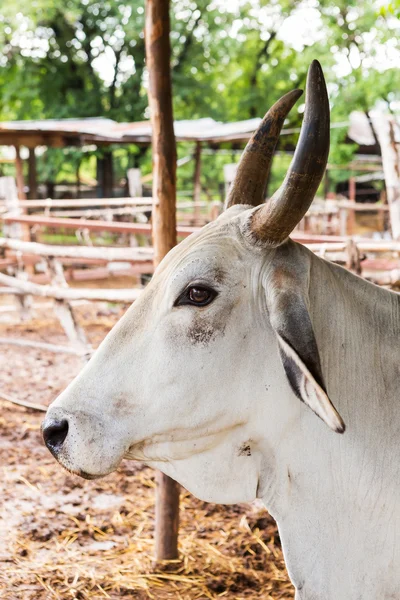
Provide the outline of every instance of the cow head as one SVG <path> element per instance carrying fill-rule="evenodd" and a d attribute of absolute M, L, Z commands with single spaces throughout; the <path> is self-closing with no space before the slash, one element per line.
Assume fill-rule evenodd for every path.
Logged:
<path fill-rule="evenodd" d="M 156 467 L 177 480 L 197 496 L 209 501 L 230 502 L 252 500 L 273 482 L 277 446 L 299 419 L 301 399 L 334 431 L 343 432 L 344 424 L 327 396 L 307 301 L 309 271 L 306 250 L 287 240 L 289 234 L 306 212 L 323 176 L 329 149 L 329 106 L 323 74 L 316 60 L 310 67 L 304 120 L 296 153 L 283 184 L 266 205 L 262 204 L 271 161 L 284 119 L 301 93 L 298 89 L 284 96 L 270 109 L 245 149 L 227 201 L 227 209 L 218 219 L 174 248 L 159 265 L 150 284 L 108 335 L 85 368 L 50 407 L 43 426 L 44 439 L 51 452 L 66 469 L 90 479 L 104 476 L 117 468 L 123 458 L 137 459 Z"/>

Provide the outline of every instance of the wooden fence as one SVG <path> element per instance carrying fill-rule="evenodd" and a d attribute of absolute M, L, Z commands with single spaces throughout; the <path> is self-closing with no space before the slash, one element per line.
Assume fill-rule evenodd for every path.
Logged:
<path fill-rule="evenodd" d="M 88 357 L 92 351 L 83 332 L 78 325 L 74 314 L 73 303 L 78 300 L 132 303 L 141 293 L 140 287 L 126 289 L 69 287 L 68 281 L 107 278 L 114 274 L 134 276 L 153 272 L 153 251 L 152 247 L 70 246 L 52 245 L 28 241 L 33 228 L 49 228 L 53 230 L 63 230 L 128 234 L 131 240 L 138 236 L 151 237 L 151 225 L 147 222 L 124 222 L 94 219 L 105 210 L 111 210 L 110 217 L 120 216 L 120 209 L 133 218 L 151 209 L 152 198 L 126 198 L 47 200 L 19 200 L 14 194 L 6 212 L 1 215 L 8 237 L 0 238 L 0 269 L 9 273 L 0 273 L 0 294 L 13 294 L 16 298 L 23 317 L 29 315 L 32 296 L 53 299 L 56 313 L 70 341 L 69 351 Z M 293 239 L 306 245 L 314 252 L 323 257 L 343 265 L 381 285 L 394 285 L 400 281 L 400 242 L 351 239 L 343 235 L 310 234 L 302 228 L 294 233 Z M 342 214 L 342 223 L 348 223 L 354 211 L 388 211 L 385 205 L 358 204 L 347 201 L 341 201 L 332 207 L 325 207 L 324 215 Z M 183 238 L 199 230 L 199 226 L 177 224 L 177 236 Z M 217 217 L 220 206 L 213 205 L 211 211 L 206 212 L 206 220 Z M 193 203 L 187 202 L 178 207 L 193 210 Z M 79 218 L 71 218 L 71 211 L 78 211 Z M 304 220 L 318 213 L 318 207 Z M 199 202 L 195 213 L 198 220 Z M 53 351 L 62 351 L 59 346 Z"/>

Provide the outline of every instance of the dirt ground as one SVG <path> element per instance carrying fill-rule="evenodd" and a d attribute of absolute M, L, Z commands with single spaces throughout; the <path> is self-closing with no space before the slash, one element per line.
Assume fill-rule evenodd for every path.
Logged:
<path fill-rule="evenodd" d="M 43 413 L 32 411 L 0 400 L 0 497 L 0 599 L 5 600 L 95 599 L 144 598 L 189 600 L 209 598 L 290 600 L 294 596 L 284 565 L 279 538 L 275 524 L 260 504 L 221 506 L 202 503 L 182 489 L 180 540 L 180 561 L 167 570 L 158 568 L 153 563 L 154 489 L 154 472 L 138 463 L 125 462 L 117 472 L 102 480 L 84 481 L 63 471 L 45 448 L 41 439 L 40 428 Z M 66 386 L 82 366 L 80 357 L 2 345 L 0 349 L 0 391 L 19 399 L 46 405 Z M 19 322 L 16 314 L 0 313 L 0 335 L 63 344 L 66 340 L 49 307 L 36 312 L 36 318 L 24 323 Z M 98 344 L 123 311 L 92 305 L 78 307 L 79 319 L 94 346 Z"/>

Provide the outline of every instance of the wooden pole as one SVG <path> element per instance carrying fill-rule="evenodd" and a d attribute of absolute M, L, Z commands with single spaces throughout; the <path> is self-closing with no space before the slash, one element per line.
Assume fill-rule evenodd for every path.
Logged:
<path fill-rule="evenodd" d="M 35 148 L 29 148 L 28 169 L 28 175 L 29 195 L 29 199 L 37 199 L 37 172 L 36 161 Z"/>
<path fill-rule="evenodd" d="M 170 31 L 169 0 L 146 0 L 145 34 L 146 60 L 149 77 L 149 88 L 148 92 L 152 127 L 153 177 L 153 233 L 154 261 L 155 267 L 177 242 L 176 227 L 176 148 L 173 124 L 172 93 L 170 63 L 171 52 L 169 35 Z M 158 471 L 156 478 L 155 556 L 157 561 L 177 559 L 178 555 L 179 499 L 179 484 Z"/>
<path fill-rule="evenodd" d="M 176 217 L 175 213 L 176 197 L 176 149 L 173 125 L 171 77 L 170 71 L 169 10 L 169 0 L 146 0 L 146 22 L 145 26 L 146 48 L 146 59 L 149 76 L 149 101 L 151 114 L 153 161 L 153 237 L 156 263 L 160 262 L 163 258 L 176 243 Z"/>

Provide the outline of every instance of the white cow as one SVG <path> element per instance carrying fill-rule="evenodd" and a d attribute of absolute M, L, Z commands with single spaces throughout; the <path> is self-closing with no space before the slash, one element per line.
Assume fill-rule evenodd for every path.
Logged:
<path fill-rule="evenodd" d="M 219 503 L 237 503 L 261 498 L 278 523 L 288 570 L 299 600 L 387 600 L 400 598 L 400 295 L 379 288 L 320 258 L 287 238 L 306 211 L 324 174 L 329 146 L 329 106 L 321 67 L 314 61 L 309 71 L 304 122 L 295 157 L 282 186 L 267 204 L 262 204 L 270 162 L 284 118 L 300 94 L 297 90 L 283 97 L 267 114 L 245 151 L 223 215 L 172 250 L 159 266 L 146 290 L 108 335 L 86 367 L 50 407 L 42 430 L 49 449 L 65 468 L 90 480 L 116 470 L 123 458 L 141 460 L 171 476 L 201 499 Z"/>

